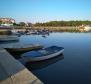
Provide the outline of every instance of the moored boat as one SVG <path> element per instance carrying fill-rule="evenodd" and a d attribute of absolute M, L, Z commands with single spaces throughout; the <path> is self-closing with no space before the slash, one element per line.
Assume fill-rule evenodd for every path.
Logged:
<path fill-rule="evenodd" d="M 26 62 L 40 61 L 52 58 L 57 56 L 63 53 L 64 49 L 63 47 L 52 46 L 47 48 L 46 48 L 36 51 L 27 52 L 21 55 L 22 59 Z"/>
<path fill-rule="evenodd" d="M 4 36 L 0 37 L 0 42 L 6 42 L 15 41 L 19 41 L 19 37 L 15 36 Z"/>
<path fill-rule="evenodd" d="M 14 45 L 13 45 L 9 47 L 5 48 L 7 50 L 11 52 L 23 52 L 28 51 L 35 50 L 43 48 L 43 46 L 39 44 L 17 44 L 19 45 L 16 44 Z"/>

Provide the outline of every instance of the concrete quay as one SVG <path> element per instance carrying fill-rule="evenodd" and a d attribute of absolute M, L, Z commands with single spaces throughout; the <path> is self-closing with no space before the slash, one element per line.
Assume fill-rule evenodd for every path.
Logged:
<path fill-rule="evenodd" d="M 31 71 L 30 71 L 23 65 L 17 60 L 14 58 L 13 57 L 13 56 L 8 53 L 5 49 L 1 48 L 0 49 L 0 84 L 43 84 L 43 82 L 42 82 L 34 75 L 33 75 Z"/>

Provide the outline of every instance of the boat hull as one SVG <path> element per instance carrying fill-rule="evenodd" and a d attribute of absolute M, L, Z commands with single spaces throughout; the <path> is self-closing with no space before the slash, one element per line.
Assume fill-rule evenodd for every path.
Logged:
<path fill-rule="evenodd" d="M 43 48 L 43 46 L 35 46 L 31 47 L 21 48 L 4 48 L 7 50 L 11 52 L 23 52 L 28 51 L 35 50 Z"/>
<path fill-rule="evenodd" d="M 0 40 L 0 42 L 6 42 L 15 41 L 19 41 L 19 39 L 3 39 L 5 40 Z"/>
<path fill-rule="evenodd" d="M 29 62 L 40 61 L 52 58 L 57 56 L 63 53 L 64 49 L 61 50 L 57 52 L 46 56 L 38 57 L 23 57 L 21 58 L 25 61 L 23 62 Z"/>
<path fill-rule="evenodd" d="M 6 42 L 15 41 L 19 41 L 19 38 L 15 36 L 8 36 L 4 37 L 0 37 L 0 42 Z"/>

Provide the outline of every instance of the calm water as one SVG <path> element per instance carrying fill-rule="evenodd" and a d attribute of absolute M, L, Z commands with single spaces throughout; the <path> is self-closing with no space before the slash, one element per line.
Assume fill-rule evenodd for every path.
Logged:
<path fill-rule="evenodd" d="M 44 62 L 39 63 L 39 65 L 33 65 L 34 66 L 36 67 L 33 69 L 29 68 L 36 76 L 46 84 L 91 84 L 91 33 L 53 33 L 48 36 L 44 38 L 44 37 L 36 35 L 26 36 L 22 36 L 20 37 L 20 41 L 23 43 L 39 43 L 45 46 L 45 47 L 53 45 L 56 45 L 61 46 L 65 48 L 64 54 L 63 55 L 58 57 L 54 59 L 48 60 Z M 30 64 L 31 66 L 32 67 L 32 64 Z"/>

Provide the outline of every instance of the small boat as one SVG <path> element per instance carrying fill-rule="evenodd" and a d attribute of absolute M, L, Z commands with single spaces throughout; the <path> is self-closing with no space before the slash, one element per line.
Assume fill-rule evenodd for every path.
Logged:
<path fill-rule="evenodd" d="M 23 52 L 27 51 L 40 49 L 44 47 L 43 46 L 38 44 L 14 44 L 16 45 L 7 46 L 9 47 L 5 48 L 7 51 L 14 52 Z"/>
<path fill-rule="evenodd" d="M 4 36 L 0 37 L 0 42 L 6 42 L 15 41 L 19 41 L 19 38 L 16 36 Z"/>
<path fill-rule="evenodd" d="M 63 47 L 52 46 L 47 48 L 46 48 L 36 51 L 27 52 L 21 55 L 21 56 L 25 63 L 26 62 L 40 61 L 44 60 L 55 57 L 63 53 L 64 49 Z"/>

